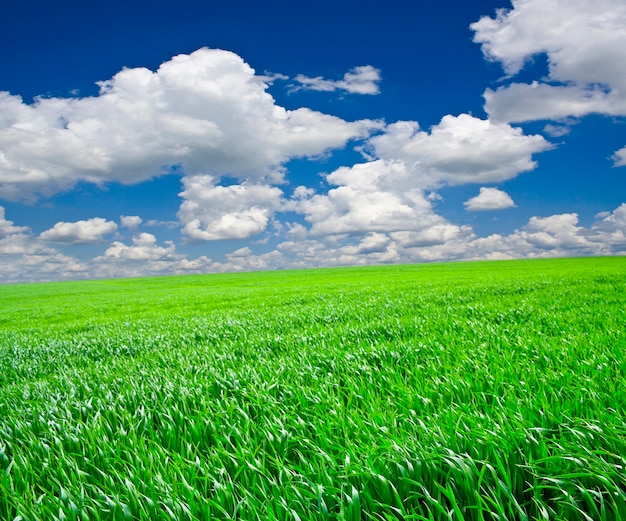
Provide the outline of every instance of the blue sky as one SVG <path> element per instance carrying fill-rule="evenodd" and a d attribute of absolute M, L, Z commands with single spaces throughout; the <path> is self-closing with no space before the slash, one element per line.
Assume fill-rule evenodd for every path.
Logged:
<path fill-rule="evenodd" d="M 626 244 L 626 5 L 620 0 L 419 1 L 220 2 L 29 2 L 5 6 L 0 28 L 0 283 L 346 265 L 590 255 L 624 255 Z"/>

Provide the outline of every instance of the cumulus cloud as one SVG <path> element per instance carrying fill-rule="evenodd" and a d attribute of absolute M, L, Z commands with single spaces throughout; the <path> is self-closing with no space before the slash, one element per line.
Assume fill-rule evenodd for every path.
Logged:
<path fill-rule="evenodd" d="M 486 111 L 494 121 L 507 122 L 519 122 L 550 119 L 559 120 L 570 116 L 579 117 L 592 113 L 611 114 L 626 114 L 626 99 L 623 109 L 615 110 L 617 104 L 608 96 L 604 87 L 598 86 L 587 87 L 575 85 L 552 85 L 536 82 L 529 84 L 514 84 L 493 90 L 488 88 L 484 94 Z"/>
<path fill-rule="evenodd" d="M 465 245 L 462 258 L 476 259 L 501 258 L 535 258 L 594 255 L 626 255 L 626 204 L 622 204 L 616 209 L 595 222 L 589 228 L 579 225 L 579 216 L 575 213 L 560 214 L 544 217 L 537 216 L 531 217 L 526 225 L 506 236 L 498 235 L 475 239 Z"/>
<path fill-rule="evenodd" d="M 30 228 L 26 226 L 15 226 L 13 221 L 6 219 L 5 214 L 5 208 L 0 205 L 0 256 L 14 256 L 28 254 L 35 254 L 43 252 L 44 250 L 51 251 L 33 241 Z M 5 266 L 3 271 L 19 269 L 15 262 L 10 261 L 7 263 L 0 263 L 1 264 L 10 264 L 10 266 Z"/>
<path fill-rule="evenodd" d="M 531 244 L 542 249 L 553 249 L 557 247 L 565 247 L 569 249 L 577 249 L 586 246 L 587 242 L 584 236 L 580 234 L 583 228 L 577 225 L 580 217 L 575 213 L 568 213 L 543 218 L 541 217 L 532 217 L 520 235 Z"/>
<path fill-rule="evenodd" d="M 4 239 L 10 235 L 24 233 L 30 230 L 29 228 L 24 226 L 14 226 L 13 221 L 10 221 L 5 218 L 5 208 L 0 205 L 0 239 Z"/>
<path fill-rule="evenodd" d="M 467 114 L 444 116 L 439 124 L 432 127 L 429 132 L 420 129 L 417 122 L 409 121 L 399 122 L 389 125 L 383 134 L 370 138 L 369 144 L 376 156 L 385 159 L 401 160 L 411 172 L 412 182 L 424 187 L 437 187 L 445 184 L 484 183 L 497 182 L 512 178 L 523 172 L 531 170 L 537 165 L 532 158 L 533 154 L 550 149 L 551 145 L 540 135 L 524 135 L 521 129 L 509 125 L 476 118 Z"/>
<path fill-rule="evenodd" d="M 332 92 L 338 90 L 342 90 L 349 93 L 374 95 L 379 94 L 380 70 L 370 65 L 367 65 L 354 68 L 345 74 L 341 80 L 329 80 L 322 77 L 308 77 L 301 74 L 296 76 L 295 80 L 299 85 L 297 89 Z"/>
<path fill-rule="evenodd" d="M 178 253 L 173 242 L 166 240 L 164 246 L 159 245 L 157 239 L 153 234 L 145 233 L 139 233 L 132 238 L 132 244 L 128 245 L 118 241 L 112 243 L 106 250 L 102 256 L 96 257 L 90 262 L 90 276 L 99 278 L 106 277 L 132 277 L 173 274 L 206 273 L 223 271 L 220 265 L 206 256 L 202 256 L 192 259 L 183 254 Z"/>
<path fill-rule="evenodd" d="M 495 188 L 481 187 L 478 195 L 464 202 L 465 208 L 469 211 L 474 211 L 497 210 L 504 209 L 516 206 L 511 197 L 505 192 Z"/>
<path fill-rule="evenodd" d="M 35 254 L 40 253 L 46 250 L 39 244 L 34 243 L 30 234 L 28 233 L 11 233 L 0 238 L 0 255 L 8 255 L 12 256 L 14 255 Z"/>
<path fill-rule="evenodd" d="M 97 217 L 86 220 L 82 220 L 74 222 L 58 222 L 52 228 L 40 233 L 39 238 L 44 241 L 68 244 L 87 244 L 101 241 L 105 235 L 113 233 L 117 230 L 117 225 L 112 221 Z"/>
<path fill-rule="evenodd" d="M 616 153 L 612 156 L 612 160 L 614 161 L 614 166 L 626 166 L 626 146 L 621 149 L 615 152 Z"/>
<path fill-rule="evenodd" d="M 135 261 L 158 260 L 172 259 L 181 258 L 175 252 L 175 245 L 170 241 L 166 241 L 166 247 L 158 246 L 156 237 L 152 234 L 146 233 L 141 233 L 132 237 L 132 245 L 130 246 L 118 241 L 113 242 L 106 250 L 100 259 L 119 259 Z"/>
<path fill-rule="evenodd" d="M 218 186 L 209 174 L 183 178 L 184 190 L 180 195 L 184 200 L 178 213 L 181 222 L 184 226 L 182 232 L 191 241 L 201 241 L 227 239 L 242 239 L 249 238 L 264 231 L 271 217 L 281 206 L 283 192 L 278 188 L 263 184 L 247 183 L 224 186 Z"/>
<path fill-rule="evenodd" d="M 143 221 L 141 217 L 137 216 L 129 216 L 121 215 L 120 218 L 120 222 L 122 226 L 132 230 L 137 228 Z"/>
<path fill-rule="evenodd" d="M 222 263 L 204 256 L 192 258 L 177 252 L 174 244 L 167 241 L 161 246 L 154 235 L 146 233 L 135 234 L 130 245 L 117 241 L 112 243 L 101 256 L 85 261 L 60 253 L 21 227 L 10 225 L 14 230 L 0 240 L 0 281 L 5 282 L 150 275 L 316 267 L 321 266 L 364 265 L 458 260 L 534 258 L 582 255 L 626 255 L 626 202 L 612 211 L 601 212 L 589 227 L 580 225 L 578 215 L 574 213 L 532 217 L 524 226 L 507 235 L 496 234 L 485 237 L 477 237 L 469 226 L 459 227 L 444 221 L 418 229 L 392 232 L 367 231 L 359 233 L 310 236 L 281 242 L 274 250 L 257 255 L 249 245 L 228 253 Z"/>
<path fill-rule="evenodd" d="M 342 167 L 327 176 L 325 181 L 337 187 L 329 190 L 327 194 L 317 194 L 295 201 L 292 206 L 294 210 L 304 214 L 306 219 L 311 225 L 310 234 L 317 235 L 382 231 L 411 230 L 419 229 L 436 224 L 443 220 L 433 213 L 431 202 L 426 199 L 422 190 L 418 187 L 410 188 L 410 173 L 401 161 L 388 161 L 378 160 L 349 167 Z"/>
<path fill-rule="evenodd" d="M 286 241 L 278 245 L 279 259 L 283 266 L 291 268 L 305 268 L 311 266 L 347 266 L 379 264 L 397 262 L 401 260 L 395 249 L 395 245 L 383 234 L 373 233 L 359 239 L 340 242 L 334 242 L 327 239 L 311 239 L 303 241 Z"/>
<path fill-rule="evenodd" d="M 375 232 L 364 235 L 359 239 L 352 237 L 331 241 L 326 237 L 313 238 L 302 241 L 286 241 L 278 245 L 281 255 L 280 261 L 283 266 L 295 267 L 377 264 L 388 262 L 400 262 L 407 263 L 441 261 L 531 258 L 595 255 L 626 255 L 626 203 L 613 211 L 604 213 L 589 227 L 580 226 L 578 214 L 573 213 L 559 214 L 545 217 L 533 216 L 523 227 L 507 235 L 496 234 L 485 237 L 477 237 L 469 226 L 457 227 L 444 223 L 415 232 L 405 231 L 386 233 Z"/>
<path fill-rule="evenodd" d="M 85 98 L 38 98 L 30 105 L 19 97 L 0 91 L 0 197 L 11 200 L 28 199 L 70 188 L 76 181 L 136 183 L 181 167 L 188 174 L 228 175 L 258 181 L 265 178 L 279 181 L 282 177 L 282 164 L 290 158 L 318 155 L 331 148 L 342 147 L 348 140 L 366 135 L 379 124 L 369 121 L 350 122 L 304 108 L 289 111 L 275 104 L 262 77 L 255 76 L 254 70 L 233 52 L 203 48 L 190 54 L 181 54 L 164 63 L 154 72 L 144 68 L 124 69 L 109 80 L 101 82 L 99 95 Z"/>
<path fill-rule="evenodd" d="M 501 63 L 507 75 L 515 75 L 536 55 L 543 54 L 547 57 L 549 69 L 547 77 L 531 84 L 516 83 L 485 92 L 486 109 L 492 119 L 505 122 L 561 118 L 569 115 L 580 116 L 590 113 L 626 115 L 626 78 L 623 72 L 626 67 L 626 4 L 621 0 L 599 0 L 592 2 L 585 0 L 513 0 L 513 9 L 497 11 L 495 18 L 485 16 L 470 26 L 475 32 L 474 40 L 481 44 L 483 52 L 488 59 Z"/>
<path fill-rule="evenodd" d="M 63 254 L 48 246 L 33 235 L 29 227 L 23 226 L 15 226 L 13 222 L 5 219 L 5 209 L 0 206 L 0 282 L 17 282 L 47 280 L 55 280 L 67 278 L 80 278 L 89 271 L 86 264 L 72 257 Z"/>
<path fill-rule="evenodd" d="M 258 255 L 253 254 L 252 249 L 245 247 L 236 250 L 231 253 L 226 255 L 226 262 L 222 263 L 216 263 L 215 268 L 220 271 L 256 271 L 272 269 L 283 267 L 282 262 L 282 256 L 280 252 L 274 251 Z"/>
<path fill-rule="evenodd" d="M 461 227 L 453 225 L 434 212 L 433 205 L 437 200 L 436 194 L 426 192 L 445 185 L 502 181 L 534 168 L 533 154 L 551 148 L 550 144 L 540 135 L 527 136 L 519 129 L 464 114 L 458 116 L 446 116 L 428 132 L 420 129 L 417 122 L 403 121 L 388 125 L 383 132 L 370 138 L 365 147 L 370 162 L 340 168 L 325 177 L 331 188 L 325 193 L 315 193 L 303 187 L 295 189 L 293 199 L 284 207 L 303 214 L 313 236 L 378 232 L 410 232 L 410 241 L 434 243 L 465 234 Z M 472 207 L 480 203 L 485 207 L 487 198 L 491 199 L 491 205 L 496 204 L 496 194 L 488 191 Z M 500 192 L 497 203 L 501 208 L 507 202 Z"/>
<path fill-rule="evenodd" d="M 51 281 L 69 279 L 78 279 L 96 275 L 91 270 L 92 266 L 73 257 L 61 253 L 53 249 L 45 248 L 40 244 L 34 242 L 27 237 L 12 237 L 8 242 L 13 243 L 10 248 L 0 239 L 0 283 L 17 282 Z"/>

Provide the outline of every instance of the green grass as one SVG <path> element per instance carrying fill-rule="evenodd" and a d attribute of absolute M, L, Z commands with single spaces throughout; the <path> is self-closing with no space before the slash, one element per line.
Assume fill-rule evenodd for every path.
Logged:
<path fill-rule="evenodd" d="M 626 258 L 590 258 L 537 261 L 491 262 L 155 278 L 0 286 L 0 520 L 229 520 L 626 520 Z"/>

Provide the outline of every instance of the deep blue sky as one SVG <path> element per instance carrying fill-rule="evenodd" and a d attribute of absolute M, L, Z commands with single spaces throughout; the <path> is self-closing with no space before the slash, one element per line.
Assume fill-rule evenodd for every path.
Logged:
<path fill-rule="evenodd" d="M 0 90 L 6 93 L 0 117 L 0 282 L 394 262 L 624 253 L 626 217 L 625 78 L 626 9 L 620 0 L 601 0 L 590 14 L 580 0 L 425 1 L 209 2 L 187 1 L 174 2 L 15 2 L 5 6 L 0 21 Z M 137 73 L 123 85 L 124 95 L 107 97 L 97 82 L 107 82 L 122 70 L 148 69 L 159 86 L 152 102 Z M 195 73 L 227 78 L 228 63 L 236 63 L 235 83 L 218 94 L 203 82 L 200 91 L 187 90 Z M 177 55 L 193 55 L 193 72 L 176 60 L 167 79 L 156 70 Z M 263 86 L 251 86 L 244 61 L 259 75 L 282 75 Z M 305 120 L 270 117 L 271 107 L 302 115 L 305 108 L 315 112 Z M 413 136 L 395 132 L 397 121 L 412 122 Z M 495 90 L 494 102 L 486 107 L 483 93 Z M 594 15 L 604 15 L 603 28 L 589 22 Z M 364 82 L 360 92 L 345 74 Z M 577 41 L 598 42 L 584 49 Z M 302 135 L 306 144 L 289 140 Z M 568 23 L 567 35 L 558 28 Z"/>

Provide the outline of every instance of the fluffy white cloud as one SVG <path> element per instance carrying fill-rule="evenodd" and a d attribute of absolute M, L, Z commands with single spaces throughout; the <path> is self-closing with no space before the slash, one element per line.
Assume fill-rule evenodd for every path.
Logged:
<path fill-rule="evenodd" d="M 626 146 L 621 149 L 615 152 L 615 153 L 612 157 L 612 158 L 614 162 L 614 166 L 626 166 Z"/>
<path fill-rule="evenodd" d="M 229 239 L 243 239 L 251 237 L 264 231 L 274 212 L 280 208 L 283 192 L 278 188 L 262 184 L 246 183 L 227 186 L 217 186 L 213 177 L 207 174 L 183 178 L 184 190 L 180 195 L 184 200 L 177 215 L 184 225 L 182 232 L 192 241 L 199 241 Z"/>
<path fill-rule="evenodd" d="M 312 238 L 300 237 L 280 243 L 275 250 L 256 255 L 250 246 L 240 248 L 227 255 L 224 262 L 216 262 L 204 256 L 192 258 L 177 252 L 173 243 L 167 242 L 161 247 L 154 235 L 144 233 L 134 236 L 131 245 L 113 242 L 101 256 L 85 262 L 63 254 L 46 245 L 26 229 L 11 225 L 12 231 L 0 240 L 0 282 L 18 282 L 103 277 L 128 277 L 166 274 L 197 273 L 351 265 L 369 265 L 387 263 L 404 263 L 474 259 L 501 259 L 550 257 L 580 255 L 626 255 L 626 202 L 611 212 L 601 212 L 590 227 L 580 226 L 577 214 L 564 214 L 531 218 L 526 225 L 510 234 L 477 237 L 469 226 L 458 227 L 444 221 L 416 230 L 407 230 L 388 233 L 375 231 L 319 236 Z"/>
<path fill-rule="evenodd" d="M 13 221 L 10 221 L 5 218 L 5 208 L 0 205 L 0 239 L 4 239 L 10 235 L 28 232 L 30 228 L 26 227 L 22 227 L 14 226 Z"/>
<path fill-rule="evenodd" d="M 226 262 L 215 265 L 215 269 L 219 271 L 255 271 L 273 269 L 283 267 L 282 262 L 282 256 L 280 252 L 274 251 L 256 256 L 249 247 L 244 247 L 226 255 Z"/>
<path fill-rule="evenodd" d="M 371 95 L 379 93 L 379 83 L 381 79 L 379 70 L 370 65 L 354 67 L 352 70 L 345 74 L 341 80 L 329 80 L 322 77 L 310 77 L 300 74 L 295 77 L 295 81 L 300 84 L 299 89 L 331 92 L 337 90 L 343 90 L 349 93 L 364 94 L 369 94 Z"/>
<path fill-rule="evenodd" d="M 72 257 L 51 249 L 44 249 L 30 242 L 26 238 L 21 238 L 20 252 L 14 251 L 7 253 L 0 240 L 0 283 L 17 282 L 52 281 L 70 279 L 78 279 L 96 275 L 88 264 Z"/>
<path fill-rule="evenodd" d="M 30 254 L 46 253 L 53 250 L 47 250 L 41 247 L 41 245 L 33 242 L 30 234 L 26 233 L 12 233 L 0 238 L 0 255 L 11 256 Z"/>
<path fill-rule="evenodd" d="M 180 164 L 188 174 L 207 173 L 259 180 L 263 178 L 278 180 L 282 177 L 281 164 L 293 157 L 317 155 L 330 148 L 343 146 L 348 140 L 365 135 L 379 124 L 368 121 L 350 122 L 304 108 L 289 111 L 275 104 L 262 77 L 255 76 L 254 70 L 233 52 L 203 48 L 189 55 L 179 55 L 162 64 L 156 72 L 144 68 L 124 69 L 108 81 L 100 82 L 99 96 L 80 98 L 37 98 L 33 104 L 25 104 L 20 97 L 0 92 L 0 197 L 7 199 L 32 199 L 37 194 L 48 195 L 70 187 L 77 181 L 135 183 L 163 173 Z"/>
<path fill-rule="evenodd" d="M 621 0 L 513 0 L 511 10 L 498 10 L 495 18 L 484 17 L 470 26 L 475 32 L 475 41 L 481 44 L 483 52 L 489 59 L 500 62 L 509 75 L 517 74 L 534 55 L 546 54 L 549 65 L 548 77 L 542 83 L 514 84 L 486 92 L 486 110 L 495 121 L 523 121 L 558 118 L 570 115 L 581 115 L 594 112 L 613 115 L 626 115 L 626 77 L 623 72 L 626 67 L 626 4 Z"/>
<path fill-rule="evenodd" d="M 113 242 L 105 251 L 103 257 L 98 258 L 98 260 L 107 259 L 117 259 L 133 261 L 144 261 L 169 260 L 182 258 L 182 256 L 175 253 L 175 245 L 170 241 L 166 241 L 166 247 L 158 246 L 156 237 L 152 234 L 146 233 L 141 233 L 132 237 L 132 245 L 130 246 L 118 241 Z"/>
<path fill-rule="evenodd" d="M 70 244 L 86 244 L 101 241 L 105 235 L 113 233 L 117 230 L 117 225 L 112 221 L 97 217 L 86 220 L 82 220 L 74 222 L 58 222 L 51 228 L 41 233 L 39 237 L 42 241 Z"/>
<path fill-rule="evenodd" d="M 342 167 L 326 176 L 326 182 L 334 187 L 324 194 L 317 194 L 303 187 L 296 189 L 294 196 L 286 208 L 302 213 L 311 225 L 310 234 L 315 235 L 346 234 L 373 232 L 411 232 L 411 241 L 435 243 L 450 239 L 450 234 L 463 235 L 461 227 L 452 225 L 434 212 L 432 205 L 437 196 L 426 196 L 426 190 L 443 186 L 467 183 L 494 182 L 508 179 L 535 167 L 532 154 L 552 147 L 542 136 L 525 136 L 522 131 L 507 124 L 497 124 L 463 114 L 457 117 L 447 115 L 428 132 L 421 130 L 416 122 L 407 121 L 390 124 L 381 134 L 371 137 L 365 146 L 371 161 L 349 167 Z M 496 193 L 486 192 L 477 203 L 487 204 L 485 198 L 492 198 L 491 206 L 495 204 Z M 507 203 L 500 192 L 498 202 L 499 207 Z"/>
<path fill-rule="evenodd" d="M 280 259 L 282 267 L 299 267 L 377 264 L 388 262 L 401 263 L 461 260 L 535 258 L 594 255 L 626 255 L 626 203 L 611 212 L 606 212 L 591 226 L 587 228 L 579 225 L 577 214 L 562 214 L 545 217 L 532 217 L 526 225 L 508 235 L 495 234 L 487 237 L 477 237 L 468 226 L 459 228 L 449 224 L 442 224 L 417 232 L 369 233 L 356 240 L 352 237 L 340 237 L 332 241 L 327 237 L 298 241 L 287 241 L 280 244 L 278 249 L 282 255 Z"/>
<path fill-rule="evenodd" d="M 400 261 L 400 257 L 395 250 L 395 246 L 385 234 L 369 234 L 357 241 L 348 241 L 336 242 L 325 239 L 298 241 L 287 241 L 279 244 L 278 249 L 281 255 L 279 258 L 282 265 L 289 268 L 304 268 L 312 266 L 347 266 L 380 264 Z"/>
<path fill-rule="evenodd" d="M 544 217 L 532 217 L 524 227 L 506 236 L 498 235 L 475 239 L 462 246 L 462 254 L 459 258 L 472 259 L 507 258 L 531 258 L 600 255 L 626 255 L 626 203 L 622 205 L 587 228 L 579 225 L 579 216 L 574 213 L 561 214 Z"/>
<path fill-rule="evenodd" d="M 21 226 L 14 226 L 13 222 L 5 219 L 5 209 L 0 206 L 0 282 L 17 282 L 47 280 L 56 280 L 68 278 L 81 278 L 88 270 L 87 265 L 69 256 L 63 254 L 49 247 L 37 238 L 33 236 L 29 227 Z"/>
<path fill-rule="evenodd" d="M 118 241 L 112 243 L 106 250 L 103 255 L 92 259 L 90 266 L 90 277 L 106 278 L 117 277 L 134 277 L 172 274 L 205 273 L 225 271 L 220 265 L 204 255 L 191 260 L 185 255 L 176 252 L 175 245 L 170 241 L 166 241 L 164 246 L 159 246 L 155 236 L 148 233 L 139 233 L 132 238 L 132 245 L 127 245 Z"/>
<path fill-rule="evenodd" d="M 505 192 L 495 188 L 481 187 L 478 195 L 464 202 L 465 208 L 470 211 L 479 211 L 504 209 L 516 206 L 511 197 Z"/>
<path fill-rule="evenodd" d="M 536 166 L 531 155 L 550 149 L 551 145 L 540 135 L 525 136 L 521 129 L 480 119 L 466 114 L 457 116 L 447 115 L 428 132 L 421 130 L 416 122 L 407 121 L 390 124 L 383 134 L 370 138 L 369 143 L 376 156 L 385 159 L 401 160 L 410 172 L 411 183 L 423 187 L 437 187 L 444 184 L 453 185 L 468 183 L 485 183 L 496 182 L 512 178 L 523 172 L 531 170 Z"/>
<path fill-rule="evenodd" d="M 379 160 L 338 169 L 326 177 L 328 183 L 338 187 L 329 190 L 327 194 L 317 194 L 294 201 L 291 208 L 305 215 L 305 219 L 312 224 L 310 234 L 320 235 L 378 231 L 418 230 L 443 222 L 442 218 L 433 213 L 431 202 L 426 199 L 422 190 L 418 187 L 411 188 L 410 173 L 403 162 Z"/>
<path fill-rule="evenodd" d="M 612 212 L 607 212 L 601 216 L 599 221 L 594 224 L 587 235 L 588 239 L 597 243 L 604 245 L 604 254 L 621 253 L 626 255 L 626 202 Z"/>
<path fill-rule="evenodd" d="M 129 229 L 136 229 L 143 221 L 141 217 L 137 216 L 129 216 L 121 215 L 120 220 L 121 225 Z"/>
<path fill-rule="evenodd" d="M 424 248 L 461 240 L 466 241 L 473 237 L 473 233 L 471 227 L 466 225 L 458 226 L 447 222 L 443 221 L 418 231 L 402 231 L 390 233 L 390 237 L 403 249 Z"/>
<path fill-rule="evenodd" d="M 603 219 L 602 223 L 610 223 L 610 227 L 616 231 L 621 231 L 626 233 L 626 203 L 624 203 Z"/>
<path fill-rule="evenodd" d="M 507 122 L 518 122 L 548 119 L 563 119 L 570 116 L 579 117 L 592 113 L 611 114 L 626 114 L 626 98 L 618 103 L 615 99 L 615 95 L 607 95 L 605 88 L 596 85 L 588 87 L 573 85 L 551 85 L 534 82 L 530 84 L 523 84 L 515 83 L 509 86 L 501 87 L 496 90 L 487 89 L 484 94 L 486 111 L 494 121 Z"/>
<path fill-rule="evenodd" d="M 574 250 L 588 246 L 588 242 L 584 236 L 580 233 L 583 229 L 577 225 L 579 219 L 577 214 L 572 213 L 570 214 L 561 214 L 543 218 L 539 217 L 532 217 L 519 235 L 532 245 L 542 249 L 546 249 L 565 248 Z"/>

